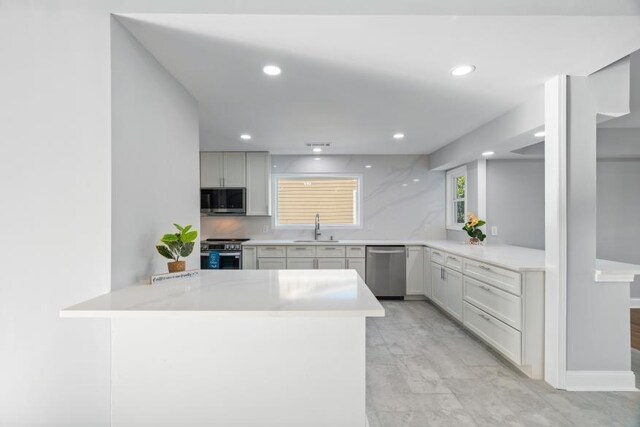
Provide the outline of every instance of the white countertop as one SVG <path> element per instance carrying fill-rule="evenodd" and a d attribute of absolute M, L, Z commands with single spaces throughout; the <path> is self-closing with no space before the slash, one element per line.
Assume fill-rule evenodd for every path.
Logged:
<path fill-rule="evenodd" d="M 635 276 L 640 274 L 640 265 L 631 264 L 614 261 L 597 259 L 596 261 L 595 282 L 624 282 L 629 283 L 633 281 Z"/>
<path fill-rule="evenodd" d="M 243 244 L 247 246 L 282 245 L 325 245 L 329 244 L 340 245 L 391 245 L 414 246 L 426 246 L 444 251 L 453 254 L 517 271 L 545 271 L 545 255 L 543 250 L 539 250 L 509 245 L 490 244 L 479 246 L 468 245 L 460 241 L 438 240 L 344 240 L 332 241 L 328 240 L 320 241 L 298 242 L 291 240 L 251 240 Z"/>
<path fill-rule="evenodd" d="M 243 317 L 252 316 L 293 317 L 384 317 L 384 309 L 354 270 L 218 270 L 202 270 L 199 278 L 172 281 L 151 285 L 136 285 L 108 293 L 67 308 L 60 312 L 61 317 L 105 318 L 126 317 L 199 317 Z"/>
<path fill-rule="evenodd" d="M 489 244 L 481 246 L 471 245 L 456 241 L 438 240 L 433 241 L 425 241 L 424 244 L 433 249 L 437 249 L 467 258 L 482 262 L 486 262 L 504 268 L 522 272 L 527 271 L 545 271 L 545 252 L 541 250 L 509 245 L 493 245 Z"/>

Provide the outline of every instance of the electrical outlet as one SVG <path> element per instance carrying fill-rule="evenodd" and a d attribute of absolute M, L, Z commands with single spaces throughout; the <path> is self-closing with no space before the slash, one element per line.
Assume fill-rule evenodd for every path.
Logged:
<path fill-rule="evenodd" d="M 491 235 L 493 236 L 497 236 L 498 234 L 498 227 L 496 226 L 491 226 Z"/>
<path fill-rule="evenodd" d="M 268 233 L 269 229 L 269 226 L 267 225 L 263 225 L 262 228 L 262 233 Z"/>

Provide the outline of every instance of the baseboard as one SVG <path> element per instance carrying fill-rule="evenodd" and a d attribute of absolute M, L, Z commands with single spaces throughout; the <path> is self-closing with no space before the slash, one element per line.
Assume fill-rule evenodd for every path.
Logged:
<path fill-rule="evenodd" d="M 566 376 L 566 389 L 570 391 L 638 391 L 635 386 L 635 374 L 631 371 L 567 371 Z"/>
<path fill-rule="evenodd" d="M 640 298 L 631 298 L 630 306 L 632 309 L 636 308 L 640 308 Z"/>

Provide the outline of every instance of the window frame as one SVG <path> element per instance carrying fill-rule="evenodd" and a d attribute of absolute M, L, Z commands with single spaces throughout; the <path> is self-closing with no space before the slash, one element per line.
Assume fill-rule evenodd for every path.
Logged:
<path fill-rule="evenodd" d="M 462 231 L 462 227 L 465 224 L 468 207 L 468 178 L 466 165 L 464 165 L 447 171 L 446 174 L 446 222 L 446 228 L 449 230 Z M 464 186 L 464 198 L 455 198 L 454 195 L 456 186 L 453 182 L 463 175 L 465 179 Z M 464 216 L 462 224 L 454 221 L 456 214 L 456 209 L 454 208 L 454 204 L 461 201 L 464 201 Z"/>
<path fill-rule="evenodd" d="M 279 179 L 304 179 L 308 178 L 312 179 L 317 178 L 356 179 L 357 183 L 356 212 L 355 218 L 357 222 L 356 224 L 346 224 L 342 225 L 330 224 L 323 224 L 320 217 L 321 229 L 351 230 L 356 229 L 362 229 L 363 225 L 362 216 L 363 218 L 362 208 L 363 188 L 364 186 L 362 174 L 344 173 L 345 174 L 335 173 L 328 174 L 320 173 L 281 173 L 277 174 L 272 174 L 273 213 L 272 227 L 275 229 L 286 230 L 311 230 L 315 228 L 313 224 L 306 225 L 304 224 L 278 224 L 278 183 Z"/>

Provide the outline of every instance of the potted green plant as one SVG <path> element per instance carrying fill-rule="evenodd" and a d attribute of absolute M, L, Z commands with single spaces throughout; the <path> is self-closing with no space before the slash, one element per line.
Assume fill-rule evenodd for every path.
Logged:
<path fill-rule="evenodd" d="M 180 261 L 180 257 L 187 257 L 192 253 L 198 234 L 197 230 L 191 230 L 192 225 L 188 225 L 184 227 L 174 224 L 178 231 L 177 233 L 165 234 L 161 239 L 162 245 L 157 245 L 156 248 L 159 254 L 172 261 L 168 263 L 168 269 L 170 273 L 185 271 L 186 265 L 185 261 Z"/>

